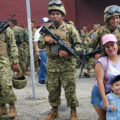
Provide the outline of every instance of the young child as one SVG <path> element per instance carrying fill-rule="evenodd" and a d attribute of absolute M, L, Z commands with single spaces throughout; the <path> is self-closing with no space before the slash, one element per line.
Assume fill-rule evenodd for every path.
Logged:
<path fill-rule="evenodd" d="M 112 92 L 106 95 L 107 98 L 110 104 L 108 106 L 106 112 L 106 120 L 120 120 L 120 75 L 116 76 L 118 77 L 114 77 L 116 78 L 112 80 L 111 85 Z M 101 107 L 103 108 L 103 100 L 101 103 Z"/>

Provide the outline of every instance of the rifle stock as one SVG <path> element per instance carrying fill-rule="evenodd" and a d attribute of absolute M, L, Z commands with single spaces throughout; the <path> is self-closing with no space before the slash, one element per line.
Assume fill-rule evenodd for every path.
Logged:
<path fill-rule="evenodd" d="M 11 18 L 12 18 L 17 14 L 13 14 L 13 15 L 8 18 L 8 19 L 1 22 L 0 25 L 0 34 L 7 28 L 11 25 L 7 22 L 11 20 Z"/>

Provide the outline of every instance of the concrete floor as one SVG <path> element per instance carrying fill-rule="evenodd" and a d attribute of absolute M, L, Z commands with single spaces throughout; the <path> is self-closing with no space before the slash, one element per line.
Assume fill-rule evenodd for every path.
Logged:
<path fill-rule="evenodd" d="M 28 77 L 28 81 L 27 85 L 24 89 L 18 90 L 14 89 L 16 95 L 18 100 L 17 99 L 16 105 L 18 114 L 16 118 L 13 120 L 44 120 L 44 119 L 50 111 L 51 108 L 48 102 L 47 96 L 48 98 L 48 93 L 46 89 L 46 85 L 44 84 L 40 84 L 40 86 L 37 82 L 37 73 L 36 75 L 36 95 L 36 99 L 33 99 L 32 96 L 33 96 L 32 91 L 32 81 L 31 76 Z M 80 106 L 77 108 L 77 111 L 79 120 L 97 120 L 97 116 L 95 111 L 90 103 L 91 96 L 91 92 L 95 79 L 94 72 L 90 73 L 92 74 L 90 78 L 85 78 L 82 76 L 79 80 L 79 75 L 80 69 L 77 69 L 76 78 L 77 87 L 76 85 L 76 91 Z M 70 120 L 70 109 L 66 106 L 66 102 L 64 92 L 62 88 L 61 101 L 61 105 L 59 108 L 60 116 L 61 117 L 55 120 Z M 9 120 L 5 117 L 2 117 L 0 120 Z"/>

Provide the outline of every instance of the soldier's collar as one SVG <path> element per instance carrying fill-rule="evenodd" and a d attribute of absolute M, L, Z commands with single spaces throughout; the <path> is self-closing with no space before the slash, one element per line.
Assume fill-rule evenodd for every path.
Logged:
<path fill-rule="evenodd" d="M 64 20 L 62 23 L 58 28 L 60 29 L 64 28 L 65 24 Z M 50 24 L 52 25 L 48 27 L 53 28 L 57 29 L 55 28 L 57 27 L 53 24 Z"/>
<path fill-rule="evenodd" d="M 110 31 L 108 32 L 114 31 L 112 33 L 119 31 L 119 30 L 116 26 L 116 29 L 112 30 L 111 31 L 108 25 L 106 25 L 106 27 L 105 31 Z"/>

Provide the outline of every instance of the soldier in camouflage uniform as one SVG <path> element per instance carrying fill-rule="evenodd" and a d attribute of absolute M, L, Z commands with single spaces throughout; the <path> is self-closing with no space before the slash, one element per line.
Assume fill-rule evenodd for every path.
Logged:
<path fill-rule="evenodd" d="M 85 40 L 85 38 L 86 38 L 88 34 L 87 25 L 83 25 L 82 29 L 80 31 L 80 35 L 83 40 Z"/>
<path fill-rule="evenodd" d="M 106 9 L 104 11 L 104 22 L 107 24 L 104 26 L 100 27 L 100 29 L 96 32 L 95 37 L 89 44 L 89 47 L 96 49 L 94 48 L 101 46 L 101 39 L 103 35 L 111 33 L 116 35 L 114 36 L 116 36 L 118 41 L 120 41 L 120 30 L 118 28 L 119 23 L 120 19 L 120 7 L 115 5 L 113 5 L 111 6 L 106 7 Z M 95 57 L 95 59 L 99 59 L 97 58 L 101 57 L 101 54 L 96 54 Z"/>
<path fill-rule="evenodd" d="M 9 22 L 11 22 L 10 28 L 11 27 L 15 34 L 16 43 L 18 48 L 19 56 L 20 72 L 19 72 L 13 77 L 21 77 L 23 75 L 27 75 L 28 68 L 29 64 L 29 60 L 28 62 L 30 55 L 29 50 L 28 39 L 28 35 L 24 28 L 17 26 L 17 20 L 13 19 Z"/>
<path fill-rule="evenodd" d="M 85 39 L 91 39 L 91 40 L 95 38 L 95 35 L 97 31 L 100 27 L 100 23 L 94 23 L 93 25 L 93 29 L 90 31 Z M 90 70 L 93 68 L 94 64 L 94 60 L 95 62 L 94 58 L 89 58 L 88 62 L 86 66 L 87 72 L 84 72 L 84 74 L 86 77 L 90 77 Z M 94 49 L 95 48 L 88 48 L 88 51 L 90 51 Z"/>
<path fill-rule="evenodd" d="M 88 37 L 87 25 L 83 25 L 82 29 L 80 30 L 78 30 L 80 37 L 82 41 L 82 46 L 81 47 L 82 51 L 77 52 L 78 56 L 80 57 L 81 61 L 78 59 L 77 60 L 77 64 L 76 68 L 80 68 L 82 64 L 83 60 L 82 62 L 83 58 L 83 55 L 86 50 L 87 52 L 87 47 L 88 41 L 86 39 L 87 35 Z M 82 58 L 82 59 L 81 60 L 81 58 Z"/>
<path fill-rule="evenodd" d="M 96 32 L 100 27 L 101 26 L 100 23 L 94 23 L 93 26 L 93 28 L 88 34 L 89 39 L 94 39 L 95 38 L 95 34 Z"/>
<path fill-rule="evenodd" d="M 15 106 L 16 97 L 12 89 L 12 70 L 14 71 L 18 70 L 19 67 L 18 62 L 19 64 L 18 55 L 18 50 L 17 48 L 15 39 L 13 31 L 9 28 L 8 28 L 0 34 L 0 116 L 7 114 L 9 115 L 7 116 L 10 117 L 14 117 L 18 114 L 17 113 Z M 10 108 L 9 112 L 8 114 L 7 110 L 6 104 L 9 104 Z"/>
<path fill-rule="evenodd" d="M 55 45 L 55 43 L 53 39 L 49 36 L 45 34 L 44 36 L 43 34 L 39 40 L 41 46 L 40 47 L 41 49 L 45 47 L 46 48 L 47 60 L 47 80 L 46 85 L 47 83 L 47 89 L 49 93 L 49 102 L 52 107 L 52 109 L 50 113 L 45 119 L 46 120 L 52 120 L 56 119 L 59 115 L 58 114 L 58 106 L 60 106 L 61 100 L 60 101 L 61 90 L 61 86 L 63 87 L 65 91 L 65 95 L 67 100 L 67 106 L 71 108 L 71 120 L 78 120 L 77 117 L 76 108 L 79 104 L 77 99 L 75 91 L 76 89 L 75 70 L 76 64 L 76 59 L 72 56 L 68 54 L 69 53 L 61 49 L 55 54 L 52 54 L 52 51 L 51 51 Z M 64 21 L 64 17 L 66 14 L 63 3 L 59 0 L 51 0 L 49 3 L 48 13 L 50 14 L 53 24 L 48 27 L 49 28 L 51 32 L 60 36 L 61 40 L 63 40 L 69 47 L 73 47 L 73 45 L 75 49 L 78 50 L 81 48 L 79 47 L 81 43 L 80 38 L 78 32 L 73 26 L 74 25 L 66 24 Z M 42 38 L 43 36 L 43 40 Z"/>

